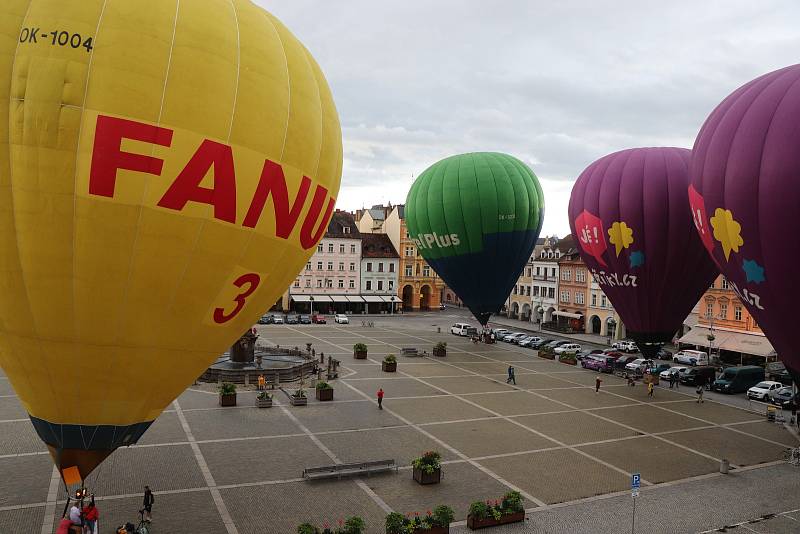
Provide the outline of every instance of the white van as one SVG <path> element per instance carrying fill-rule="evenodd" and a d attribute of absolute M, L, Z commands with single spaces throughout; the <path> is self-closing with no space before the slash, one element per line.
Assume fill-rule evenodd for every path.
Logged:
<path fill-rule="evenodd" d="M 708 355 L 707 353 L 695 350 L 680 350 L 674 355 L 673 360 L 676 363 L 688 364 L 693 366 L 700 365 L 708 365 Z"/>
<path fill-rule="evenodd" d="M 450 327 L 451 334 L 462 336 L 467 336 L 469 329 L 475 330 L 476 329 L 469 324 L 465 323 L 456 323 Z"/>

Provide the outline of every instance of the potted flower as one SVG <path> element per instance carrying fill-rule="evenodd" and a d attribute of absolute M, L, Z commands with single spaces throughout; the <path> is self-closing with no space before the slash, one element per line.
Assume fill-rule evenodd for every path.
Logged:
<path fill-rule="evenodd" d="M 440 505 L 432 511 L 428 510 L 425 516 L 416 513 L 403 515 L 394 511 L 386 516 L 386 534 L 449 534 L 449 524 L 454 520 L 454 511 L 448 506 L 444 505 Z"/>
<path fill-rule="evenodd" d="M 268 392 L 264 391 L 260 391 L 256 398 L 256 407 L 261 408 L 268 408 L 272 406 L 273 401 L 272 397 Z"/>
<path fill-rule="evenodd" d="M 447 343 L 445 342 L 440 342 L 436 343 L 433 349 L 433 355 L 437 357 L 445 357 L 446 355 L 446 351 Z"/>
<path fill-rule="evenodd" d="M 394 354 L 390 354 L 383 358 L 382 365 L 382 371 L 387 372 L 396 372 L 397 368 L 397 362 L 396 358 Z"/>
<path fill-rule="evenodd" d="M 315 390 L 315 395 L 317 400 L 322 401 L 332 401 L 334 389 L 326 382 L 322 381 L 316 383 Z"/>
<path fill-rule="evenodd" d="M 354 352 L 354 359 L 367 359 L 367 346 L 363 343 L 356 343 L 353 348 Z"/>
<path fill-rule="evenodd" d="M 232 383 L 227 382 L 223 382 L 218 386 L 219 398 L 219 405 L 225 407 L 232 406 L 236 406 L 237 402 L 237 392 L 236 385 Z"/>
<path fill-rule="evenodd" d="M 339 520 L 337 528 L 332 528 L 327 522 L 322 525 L 322 530 L 309 523 L 303 523 L 297 527 L 297 534 L 363 534 L 366 528 L 366 524 L 362 518 L 358 516 L 353 516 L 343 520 Z"/>
<path fill-rule="evenodd" d="M 484 502 L 480 501 L 473 502 L 470 506 L 467 521 L 467 526 L 472 530 L 505 524 L 524 521 L 525 517 L 525 513 L 522 498 L 519 492 L 512 491 L 505 494 L 501 500 L 489 501 Z"/>
<path fill-rule="evenodd" d="M 577 365 L 576 353 L 572 352 L 564 353 L 558 356 L 559 362 L 564 363 L 571 365 Z"/>
<path fill-rule="evenodd" d="M 434 484 L 439 483 L 441 479 L 441 455 L 435 451 L 427 451 L 421 457 L 417 458 L 412 461 L 413 471 L 413 479 L 421 485 Z"/>
<path fill-rule="evenodd" d="M 298 389 L 290 396 L 290 404 L 293 406 L 303 406 L 307 405 L 307 399 L 304 388 L 304 382 L 302 378 L 301 378 Z"/>
<path fill-rule="evenodd" d="M 538 355 L 539 357 L 552 360 L 555 359 L 555 354 L 553 349 L 549 347 L 544 347 L 538 350 Z"/>

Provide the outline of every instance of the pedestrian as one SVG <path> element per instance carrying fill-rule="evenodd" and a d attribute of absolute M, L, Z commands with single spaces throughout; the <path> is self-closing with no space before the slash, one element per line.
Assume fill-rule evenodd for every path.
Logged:
<path fill-rule="evenodd" d="M 515 370 L 513 366 L 509 366 L 508 369 L 508 374 L 507 383 L 512 383 L 516 386 L 515 375 Z"/>
<path fill-rule="evenodd" d="M 600 376 L 597 376 L 595 382 L 596 389 L 596 393 L 599 393 L 600 386 L 602 382 Z"/>
<path fill-rule="evenodd" d="M 652 399 L 654 392 L 654 387 L 653 382 L 649 382 L 648 385 L 648 397 L 651 397 Z"/>
<path fill-rule="evenodd" d="M 382 403 L 384 396 L 384 392 L 382 388 L 379 388 L 379 389 L 377 393 L 377 400 L 379 409 L 382 410 Z"/>
<path fill-rule="evenodd" d="M 703 398 L 704 390 L 705 389 L 703 384 L 699 383 L 697 387 L 696 392 L 698 396 L 697 403 L 702 403 L 704 402 Z"/>
<path fill-rule="evenodd" d="M 673 388 L 675 381 L 675 375 L 674 373 L 670 373 L 669 376 L 670 389 L 674 389 Z"/>
<path fill-rule="evenodd" d="M 83 507 L 82 514 L 83 514 L 84 522 L 83 530 L 84 534 L 96 534 L 97 524 L 99 517 L 99 512 L 95 504 L 94 495 L 92 495 L 90 503 Z"/>
<path fill-rule="evenodd" d="M 152 514 L 152 506 L 155 500 L 152 492 L 146 484 L 145 489 L 143 503 L 144 515 L 143 517 L 146 522 L 151 522 Z"/>
<path fill-rule="evenodd" d="M 680 374 L 679 372 L 675 372 L 674 374 L 675 380 L 675 389 L 679 389 L 680 385 Z"/>
<path fill-rule="evenodd" d="M 82 527 L 81 511 L 78 506 L 79 502 L 75 501 L 77 502 L 70 508 L 69 513 L 69 517 L 71 524 L 77 526 Z"/>
<path fill-rule="evenodd" d="M 632 375 L 628 374 L 626 374 L 627 381 L 627 385 L 630 387 L 634 387 L 635 385 L 635 380 Z"/>

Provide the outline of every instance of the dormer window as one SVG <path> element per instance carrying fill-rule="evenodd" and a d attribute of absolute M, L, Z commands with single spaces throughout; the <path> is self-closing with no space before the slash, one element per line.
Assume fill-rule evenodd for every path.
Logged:
<path fill-rule="evenodd" d="M 348 226 L 343 226 L 342 229 L 343 234 L 350 234 L 350 227 Z"/>
<path fill-rule="evenodd" d="M 545 258 L 546 256 L 546 255 L 545 251 L 541 251 L 541 255 L 540 256 L 541 258 Z"/>
<path fill-rule="evenodd" d="M 555 253 L 555 257 L 558 258 L 560 258 L 560 251 L 557 250 Z"/>

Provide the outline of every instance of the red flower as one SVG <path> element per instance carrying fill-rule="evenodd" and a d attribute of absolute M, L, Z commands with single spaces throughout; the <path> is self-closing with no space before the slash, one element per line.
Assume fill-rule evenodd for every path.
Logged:
<path fill-rule="evenodd" d="M 340 518 L 338 521 L 338 523 L 340 527 L 343 526 L 344 522 L 343 519 Z"/>
<path fill-rule="evenodd" d="M 431 516 L 432 514 L 431 510 L 427 510 L 427 512 L 426 512 L 428 516 Z"/>

